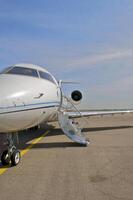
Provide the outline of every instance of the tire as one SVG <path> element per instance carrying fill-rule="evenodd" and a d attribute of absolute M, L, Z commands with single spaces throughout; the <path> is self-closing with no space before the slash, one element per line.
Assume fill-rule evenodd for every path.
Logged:
<path fill-rule="evenodd" d="M 10 157 L 8 153 L 8 150 L 7 150 L 5 151 L 4 151 L 1 157 L 1 161 L 2 165 L 6 166 L 7 165 L 10 163 Z"/>
<path fill-rule="evenodd" d="M 18 165 L 21 159 L 21 156 L 20 151 L 16 150 L 12 153 L 11 158 L 11 162 L 13 167 L 14 166 Z"/>

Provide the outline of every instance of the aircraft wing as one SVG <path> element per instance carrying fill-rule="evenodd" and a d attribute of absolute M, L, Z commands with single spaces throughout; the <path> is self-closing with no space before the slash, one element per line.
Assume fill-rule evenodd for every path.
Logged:
<path fill-rule="evenodd" d="M 109 115 L 120 114 L 133 113 L 133 110 L 120 110 L 102 111 L 80 111 L 76 110 L 75 112 L 73 111 L 68 111 L 58 112 L 58 121 L 61 128 L 65 135 L 75 142 L 76 142 L 80 144 L 85 145 L 89 144 L 89 142 L 85 137 L 82 132 L 80 127 L 76 125 L 78 124 L 71 119 L 74 118 L 89 117 L 96 116 L 100 116 Z"/>
<path fill-rule="evenodd" d="M 70 111 L 65 113 L 71 118 L 76 118 L 85 117 L 100 116 L 109 115 L 122 114 L 133 113 L 133 110 L 117 110 L 113 111 L 82 111 L 76 112 Z"/>

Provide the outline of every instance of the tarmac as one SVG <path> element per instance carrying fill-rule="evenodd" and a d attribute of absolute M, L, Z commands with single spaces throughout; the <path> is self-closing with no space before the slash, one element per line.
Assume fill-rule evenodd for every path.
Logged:
<path fill-rule="evenodd" d="M 57 123 L 52 123 L 38 130 L 26 131 L 19 133 L 20 142 L 19 147 L 23 156 L 19 165 L 15 167 L 8 166 L 3 168 L 0 164 L 0 200 L 31 200 L 35 199 L 40 200 L 133 200 L 133 114 L 126 114 L 124 115 L 105 117 L 93 117 L 86 120 L 79 120 L 83 129 L 85 136 L 90 139 L 90 144 L 86 147 L 74 143 L 65 136 L 60 129 Z M 5 148 L 1 143 L 1 151 Z"/>

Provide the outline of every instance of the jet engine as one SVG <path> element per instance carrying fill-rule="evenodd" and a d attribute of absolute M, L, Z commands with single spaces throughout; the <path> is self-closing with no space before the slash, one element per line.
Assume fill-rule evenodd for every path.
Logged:
<path fill-rule="evenodd" d="M 76 90 L 72 92 L 71 95 L 71 99 L 72 99 L 74 103 L 79 103 L 82 99 L 82 93 L 78 90 Z"/>

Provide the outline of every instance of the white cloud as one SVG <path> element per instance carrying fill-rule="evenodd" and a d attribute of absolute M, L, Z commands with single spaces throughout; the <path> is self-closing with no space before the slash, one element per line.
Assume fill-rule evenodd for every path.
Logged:
<path fill-rule="evenodd" d="M 116 96 L 123 95 L 123 94 L 126 95 L 126 94 L 131 95 L 129 94 L 133 95 L 133 88 L 132 90 L 133 86 L 133 75 L 127 77 L 123 77 L 119 80 L 113 81 L 115 82 L 108 83 L 106 82 L 105 84 L 101 85 L 92 86 L 92 87 L 88 89 L 91 93 L 92 93 L 92 92 L 97 94 L 98 95 L 104 95 L 104 96 L 106 95 L 114 97 Z"/>
<path fill-rule="evenodd" d="M 87 66 L 89 68 L 93 67 L 97 67 L 98 66 L 94 64 L 99 64 L 110 61 L 118 59 L 129 58 L 133 57 L 133 50 L 131 49 L 127 50 L 127 49 L 125 50 L 114 50 L 114 51 L 101 54 L 98 54 L 89 56 L 89 55 L 84 57 L 78 58 L 71 60 L 71 62 L 67 63 L 67 66 L 70 67 L 77 67 L 75 68 L 80 67 Z"/>

